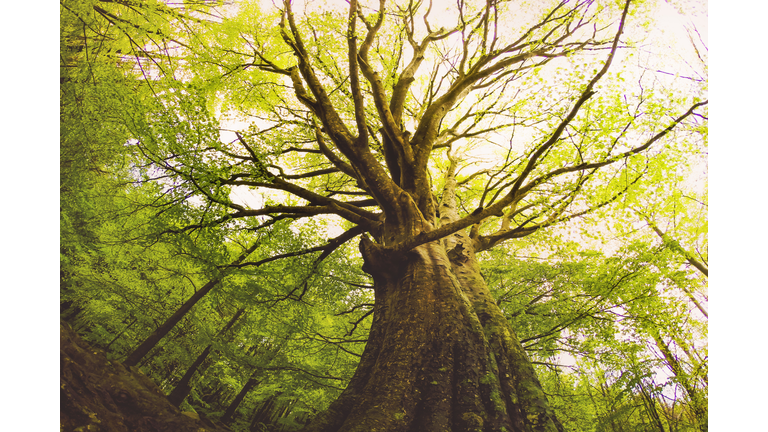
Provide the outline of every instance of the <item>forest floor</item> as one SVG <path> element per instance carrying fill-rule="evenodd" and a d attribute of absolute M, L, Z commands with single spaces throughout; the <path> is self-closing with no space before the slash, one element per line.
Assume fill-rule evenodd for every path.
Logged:
<path fill-rule="evenodd" d="M 117 361 L 108 360 L 104 353 L 91 347 L 74 332 L 69 325 L 62 321 L 60 343 L 60 431 L 65 432 L 95 431 L 106 432 L 219 432 L 231 431 L 226 426 L 201 417 L 191 412 L 183 412 L 169 402 L 159 387 L 136 367 L 128 367 Z"/>

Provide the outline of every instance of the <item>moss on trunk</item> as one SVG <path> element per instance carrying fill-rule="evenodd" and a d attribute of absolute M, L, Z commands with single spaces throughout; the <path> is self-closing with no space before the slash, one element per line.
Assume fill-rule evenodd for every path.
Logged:
<path fill-rule="evenodd" d="M 362 245 L 367 270 L 374 278 L 376 303 L 369 341 L 357 371 L 348 387 L 331 407 L 306 427 L 305 431 L 389 431 L 562 431 L 549 406 L 529 360 L 491 296 L 480 274 L 470 244 L 460 240 L 449 254 L 442 242 L 425 243 L 402 256 L 384 257 L 371 252 L 373 248 Z"/>

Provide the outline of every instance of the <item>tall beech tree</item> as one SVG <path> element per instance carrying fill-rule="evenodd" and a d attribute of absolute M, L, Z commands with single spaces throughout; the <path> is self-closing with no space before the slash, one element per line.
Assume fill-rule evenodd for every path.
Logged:
<path fill-rule="evenodd" d="M 144 118 L 128 123 L 136 156 L 133 174 L 143 182 L 157 184 L 159 193 L 149 206 L 167 221 L 158 236 L 192 239 L 210 229 L 248 245 L 247 233 L 287 219 L 298 233 L 305 219 L 323 220 L 329 229 L 321 246 L 308 246 L 305 253 L 322 251 L 312 268 L 343 244 L 358 239 L 364 270 L 373 280 L 374 301 L 369 334 L 357 370 L 336 401 L 307 425 L 305 431 L 562 431 L 527 355 L 484 280 L 477 255 L 499 245 L 606 208 L 632 194 L 647 174 L 675 161 L 664 150 L 706 124 L 705 89 L 678 91 L 673 78 L 634 73 L 616 65 L 633 53 L 632 43 L 645 21 L 646 2 L 556 1 L 522 5 L 502 0 L 442 2 L 352 0 L 337 7 L 317 10 L 286 0 L 272 10 L 260 10 L 255 2 L 228 9 L 221 20 L 188 19 L 176 27 L 166 24 L 148 33 L 174 48 L 144 50 L 135 62 L 155 101 Z M 181 309 L 132 354 L 129 364 L 136 364 L 188 311 Z M 264 262 L 245 253 L 216 269 L 220 275 Z M 307 275 L 284 298 L 300 301 L 311 286 Z M 108 12 L 105 16 L 126 29 L 133 15 Z M 296 251 L 275 249 L 275 258 L 295 256 Z M 230 142 L 219 132 L 235 124 Z M 251 190 L 261 194 L 261 199 L 243 199 Z M 247 124 L 224 123 L 228 114 Z M 207 292 L 202 288 L 188 307 Z"/>

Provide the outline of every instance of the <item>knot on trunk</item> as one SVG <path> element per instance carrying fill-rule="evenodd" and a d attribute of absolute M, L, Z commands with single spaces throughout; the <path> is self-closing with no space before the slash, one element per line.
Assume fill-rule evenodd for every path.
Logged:
<path fill-rule="evenodd" d="M 374 279 L 390 278 L 394 274 L 400 269 L 402 269 L 405 261 L 402 255 L 386 249 L 370 240 L 367 235 L 363 234 L 359 244 L 359 249 L 364 260 L 362 270 L 374 277 Z"/>
<path fill-rule="evenodd" d="M 469 258 L 467 250 L 462 243 L 457 243 L 455 247 L 450 250 L 447 254 L 450 261 L 454 263 L 462 263 L 466 262 Z"/>

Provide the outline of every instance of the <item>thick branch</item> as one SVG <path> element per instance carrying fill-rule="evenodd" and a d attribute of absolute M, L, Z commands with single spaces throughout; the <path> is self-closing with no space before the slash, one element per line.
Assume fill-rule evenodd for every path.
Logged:
<path fill-rule="evenodd" d="M 393 215 L 397 213 L 397 188 L 368 148 L 362 101 L 362 95 L 359 91 L 359 81 L 353 82 L 353 94 L 359 136 L 354 138 L 343 122 L 309 62 L 309 57 L 304 47 L 291 7 L 290 1 L 284 0 L 285 12 L 281 26 L 283 39 L 292 49 L 298 61 L 298 70 L 315 99 L 308 105 L 319 118 L 326 132 L 341 152 L 351 163 L 357 174 L 371 190 L 372 195 L 380 204 L 384 212 Z M 354 34 L 348 34 L 350 50 L 350 73 L 354 75 L 353 79 L 357 80 L 356 44 Z M 355 13 L 351 7 L 350 12 L 350 30 L 354 32 Z M 292 73 L 295 89 L 300 90 L 300 78 Z M 290 37 L 285 27 L 286 17 L 291 33 Z M 359 95 L 355 96 L 355 87 Z M 351 6 L 355 7 L 356 1 Z M 297 90 L 297 96 L 301 98 Z"/>
<path fill-rule="evenodd" d="M 348 46 L 349 74 L 351 90 L 354 106 L 355 119 L 357 124 L 357 128 L 358 136 L 355 144 L 358 148 L 367 144 L 367 133 L 364 100 L 361 89 L 358 71 L 357 37 L 355 33 L 358 7 L 357 0 L 351 0 L 349 8 L 347 38 Z"/>

